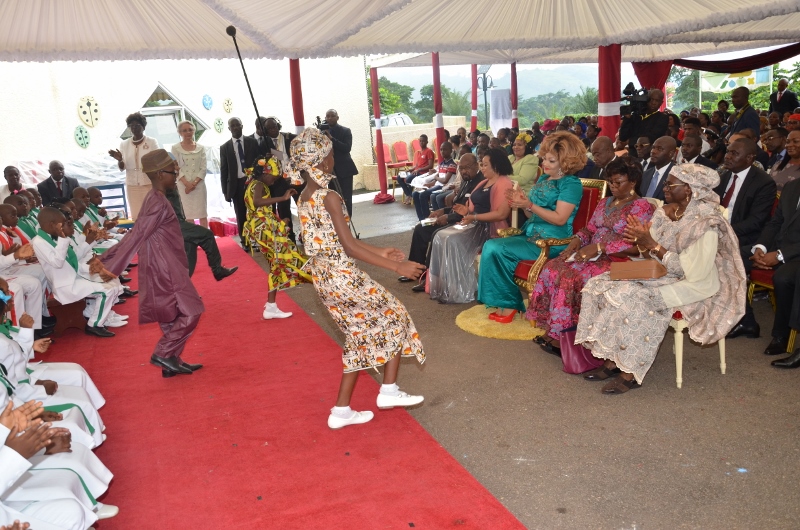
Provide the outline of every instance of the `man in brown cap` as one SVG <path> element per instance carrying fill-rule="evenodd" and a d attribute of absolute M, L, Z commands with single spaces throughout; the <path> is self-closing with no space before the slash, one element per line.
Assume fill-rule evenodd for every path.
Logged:
<path fill-rule="evenodd" d="M 186 342 L 198 324 L 204 306 L 189 277 L 187 258 L 178 219 L 165 194 L 176 186 L 178 166 L 165 149 L 157 149 L 141 157 L 142 170 L 152 182 L 152 189 L 147 193 L 134 226 L 119 243 L 104 254 L 101 259 L 107 270 L 118 275 L 124 270 L 135 254 L 139 252 L 140 323 L 159 322 L 163 333 L 151 357 L 151 363 L 162 368 L 162 377 L 171 377 L 178 374 L 190 374 L 203 365 L 186 363 L 180 358 Z"/>

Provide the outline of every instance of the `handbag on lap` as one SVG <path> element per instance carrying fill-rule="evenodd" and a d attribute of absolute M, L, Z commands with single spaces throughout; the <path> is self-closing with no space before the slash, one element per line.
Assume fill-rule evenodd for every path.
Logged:
<path fill-rule="evenodd" d="M 610 280 L 643 280 L 656 279 L 665 276 L 667 273 L 666 267 L 658 261 L 654 259 L 645 259 L 633 261 L 612 261 L 610 271 Z"/>

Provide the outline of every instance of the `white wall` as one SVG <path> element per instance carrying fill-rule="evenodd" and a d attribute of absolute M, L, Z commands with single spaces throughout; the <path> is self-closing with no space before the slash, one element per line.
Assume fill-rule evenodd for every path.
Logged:
<path fill-rule="evenodd" d="M 24 63 L 0 63 L 0 79 L 4 80 L 0 95 L 0 167 L 41 160 L 45 167 L 53 159 L 73 160 L 81 158 L 108 159 L 107 150 L 118 147 L 127 115 L 140 109 L 159 82 L 210 126 L 199 142 L 208 146 L 219 146 L 231 137 L 226 127 L 220 135 L 212 127 L 217 116 L 226 121 L 234 115 L 243 119 L 245 135 L 253 132 L 256 117 L 238 60 L 163 60 L 143 61 Z M 310 126 L 317 115 L 323 117 L 328 108 L 337 108 L 341 124 L 352 129 L 354 140 L 352 156 L 358 166 L 372 162 L 368 109 L 363 57 L 300 60 L 306 125 Z M 284 131 L 294 132 L 288 61 L 244 60 L 259 110 L 263 116 L 276 115 L 282 122 Z M 97 126 L 88 129 L 92 140 L 87 150 L 79 147 L 73 137 L 75 127 L 82 124 L 78 116 L 77 107 L 80 97 L 93 96 L 103 112 Z M 233 110 L 229 115 L 221 108 L 224 98 L 233 99 Z M 206 110 L 201 103 L 205 93 L 214 99 L 212 110 Z"/>

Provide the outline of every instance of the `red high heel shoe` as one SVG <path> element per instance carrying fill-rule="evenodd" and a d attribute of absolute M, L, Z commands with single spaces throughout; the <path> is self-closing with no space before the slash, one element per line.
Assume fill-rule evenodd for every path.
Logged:
<path fill-rule="evenodd" d="M 514 318 L 518 311 L 516 310 L 512 310 L 512 312 L 507 315 L 504 316 L 498 315 L 494 318 L 495 321 L 502 324 L 507 324 L 512 322 Z"/>
<path fill-rule="evenodd" d="M 491 320 L 496 320 L 498 316 L 496 310 L 488 315 L 488 318 Z"/>

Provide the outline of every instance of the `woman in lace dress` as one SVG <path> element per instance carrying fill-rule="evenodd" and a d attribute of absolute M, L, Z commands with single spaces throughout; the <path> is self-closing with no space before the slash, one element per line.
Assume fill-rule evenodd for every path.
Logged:
<path fill-rule="evenodd" d="M 181 142 L 172 145 L 171 151 L 179 166 L 178 185 L 177 185 L 186 218 L 191 222 L 197 218 L 202 226 L 207 227 L 207 191 L 205 183 L 206 171 L 206 159 L 205 148 L 195 142 L 195 128 L 191 121 L 183 121 L 178 126 L 178 132 L 181 138 Z"/>
<path fill-rule="evenodd" d="M 590 279 L 584 288 L 575 342 L 591 350 L 594 356 L 605 359 L 605 365 L 583 376 L 588 380 L 599 381 L 620 374 L 603 387 L 602 393 L 619 394 L 639 386 L 654 361 L 674 311 L 680 311 L 687 323 L 690 337 L 701 344 L 710 344 L 724 338 L 744 314 L 746 278 L 736 235 L 719 208 L 719 198 L 712 190 L 719 182 L 718 172 L 697 164 L 685 164 L 673 167 L 664 187 L 667 204 L 655 212 L 651 223 L 643 224 L 631 216 L 624 232 L 625 239 L 637 246 L 642 254 L 660 261 L 667 268 L 667 275 L 653 280 L 611 281 L 608 272 Z"/>
<path fill-rule="evenodd" d="M 309 128 L 291 142 L 292 162 L 305 178 L 306 186 L 298 202 L 298 213 L 302 228 L 301 235 L 314 285 L 322 302 L 346 338 L 343 354 L 343 374 L 336 403 L 328 419 L 328 426 L 332 429 L 368 422 L 374 417 L 371 411 L 358 412 L 350 409 L 350 399 L 360 370 L 384 366 L 383 384 L 377 399 L 377 408 L 407 407 L 421 403 L 424 398 L 399 391 L 396 381 L 401 356 L 415 357 L 421 364 L 425 359 L 418 333 L 404 306 L 382 286 L 374 281 L 356 265 L 355 258 L 410 278 L 418 279 L 424 269 L 423 265 L 405 260 L 401 251 L 394 248 L 378 248 L 355 239 L 349 231 L 347 214 L 341 196 L 327 188 L 333 167 L 332 143 L 328 135 L 314 128 Z"/>

